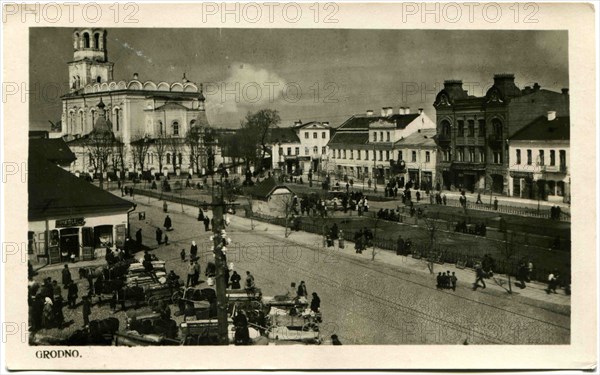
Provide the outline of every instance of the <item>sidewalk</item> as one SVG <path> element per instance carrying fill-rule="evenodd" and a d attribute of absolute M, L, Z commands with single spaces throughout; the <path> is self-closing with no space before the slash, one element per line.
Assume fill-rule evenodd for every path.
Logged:
<path fill-rule="evenodd" d="M 472 288 L 472 284 L 475 279 L 475 272 L 471 269 L 459 269 L 453 264 L 434 264 L 434 274 L 431 274 L 426 261 L 422 259 L 414 259 L 409 256 L 398 256 L 394 252 L 377 248 L 374 262 L 403 269 L 412 272 L 431 276 L 431 286 L 435 286 L 437 273 L 449 271 L 456 273 L 459 288 Z M 322 244 L 323 240 L 321 235 L 305 232 L 293 232 L 288 238 L 284 238 L 283 227 L 255 220 L 255 225 L 260 226 L 254 231 L 264 231 L 265 235 L 277 237 L 282 241 L 295 243 L 299 245 L 324 251 L 334 251 L 346 257 L 371 261 L 371 247 L 360 254 L 355 254 L 354 243 L 346 240 L 345 249 L 339 249 L 337 241 L 335 248 L 325 248 L 321 246 L 315 246 L 315 244 Z M 511 277 L 512 285 L 512 295 L 528 299 L 535 304 L 550 304 L 557 305 L 564 310 L 570 311 L 570 298 L 562 289 L 556 294 L 546 294 L 546 284 L 535 282 L 528 283 L 524 290 L 514 285 L 515 280 Z M 486 289 L 479 289 L 472 293 L 487 293 L 500 296 L 508 296 L 507 275 L 495 275 L 490 279 L 486 279 Z M 247 230 L 251 230 L 250 220 L 237 214 L 232 221 L 232 226 Z M 162 207 L 162 202 L 151 198 L 150 203 L 147 197 L 138 196 L 132 200 L 142 206 Z M 182 213 L 195 219 L 199 208 L 185 205 L 177 206 L 182 208 Z M 131 200 L 130 196 L 125 198 Z"/>

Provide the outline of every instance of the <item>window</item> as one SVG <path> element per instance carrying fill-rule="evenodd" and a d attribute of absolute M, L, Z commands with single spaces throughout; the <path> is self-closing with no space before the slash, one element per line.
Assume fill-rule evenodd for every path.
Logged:
<path fill-rule="evenodd" d="M 565 189 L 565 185 L 564 181 L 558 181 L 556 185 L 557 189 L 557 195 L 559 196 L 563 196 L 564 194 Z"/>
<path fill-rule="evenodd" d="M 354 158 L 354 151 L 352 150 L 351 149 L 349 153 L 350 155 L 350 160 L 353 160 Z"/>
<path fill-rule="evenodd" d="M 476 161 L 475 156 L 475 149 L 473 148 L 469 148 L 469 162 L 474 162 Z"/>
<path fill-rule="evenodd" d="M 390 132 L 388 132 L 390 131 L 386 132 L 386 141 L 389 142 L 390 142 Z"/>
<path fill-rule="evenodd" d="M 496 139 L 501 140 L 502 138 L 502 122 L 498 119 L 494 119 L 492 122 L 493 133 Z"/>
<path fill-rule="evenodd" d="M 99 43 L 99 35 L 100 34 L 96 33 L 94 35 L 94 48 L 98 49 L 100 48 Z"/>
<path fill-rule="evenodd" d="M 539 150 L 539 164 L 540 166 L 544 166 L 545 165 L 544 162 L 544 150 Z"/>
<path fill-rule="evenodd" d="M 464 149 L 462 148 L 458 148 L 457 151 L 457 155 L 458 161 L 463 162 L 464 160 Z"/>
<path fill-rule="evenodd" d="M 458 136 L 464 136 L 464 122 L 463 120 L 459 120 L 458 123 Z"/>
<path fill-rule="evenodd" d="M 325 145 L 324 147 L 323 145 L 321 154 L 324 155 L 327 153 Z"/>
<path fill-rule="evenodd" d="M 166 155 L 166 163 L 169 164 L 171 163 L 171 155 L 172 154 L 168 153 Z"/>
<path fill-rule="evenodd" d="M 120 112 L 119 108 L 115 108 L 114 112 L 115 114 L 115 119 L 116 131 L 119 131 L 120 125 L 120 121 L 119 116 Z"/>
<path fill-rule="evenodd" d="M 96 81 L 97 83 L 101 83 L 101 76 L 97 76 Z"/>
<path fill-rule="evenodd" d="M 383 159 L 383 151 L 381 150 L 379 150 L 379 161 L 382 161 Z"/>
<path fill-rule="evenodd" d="M 313 154 L 318 154 L 318 148 L 319 147 L 315 146 L 313 148 Z"/>
<path fill-rule="evenodd" d="M 485 135 L 485 120 L 483 119 L 479 119 L 478 122 L 478 136 L 480 137 L 484 137 Z"/>
<path fill-rule="evenodd" d="M 362 151 L 361 150 L 357 150 L 357 160 L 361 160 L 361 155 Z"/>
<path fill-rule="evenodd" d="M 347 153 L 346 155 L 346 150 L 343 150 L 343 159 L 346 159 Z"/>
<path fill-rule="evenodd" d="M 446 137 L 450 137 L 451 133 L 451 126 L 449 122 L 445 120 L 441 122 L 441 131 L 442 135 Z"/>
<path fill-rule="evenodd" d="M 430 162 L 430 152 L 428 151 L 426 151 L 425 156 L 425 162 L 428 163 Z"/>
<path fill-rule="evenodd" d="M 305 139 L 309 139 L 309 132 L 304 132 Z"/>
<path fill-rule="evenodd" d="M 501 152 L 498 151 L 494 151 L 493 156 L 495 165 L 496 164 L 501 164 L 502 162 L 502 156 Z"/>
<path fill-rule="evenodd" d="M 313 132 L 313 139 L 317 139 L 318 138 L 317 133 L 318 132 Z"/>
<path fill-rule="evenodd" d="M 373 141 L 376 142 L 377 142 L 377 134 L 375 131 L 373 134 Z"/>
<path fill-rule="evenodd" d="M 322 132 L 322 138 L 325 139 L 326 139 L 326 132 Z"/>
<path fill-rule="evenodd" d="M 403 160 L 403 156 L 402 151 L 398 151 L 398 161 L 399 161 Z"/>
<path fill-rule="evenodd" d="M 411 154 L 411 160 L 412 162 L 416 162 L 417 160 L 417 153 L 416 151 L 412 151 Z"/>
<path fill-rule="evenodd" d="M 300 149 L 299 147 L 295 147 L 295 154 L 296 156 L 300 155 Z"/>
<path fill-rule="evenodd" d="M 522 150 L 518 149 L 516 151 L 516 164 L 519 165 L 521 164 L 521 151 Z"/>
<path fill-rule="evenodd" d="M 372 157 L 373 162 L 374 161 L 376 160 L 376 154 L 374 149 L 372 152 L 373 156 Z"/>
<path fill-rule="evenodd" d="M 159 121 L 159 134 L 162 135 L 163 135 L 163 125 L 162 121 Z"/>
<path fill-rule="evenodd" d="M 470 137 L 474 137 L 475 135 L 475 121 L 473 120 L 468 120 L 468 136 Z"/>
<path fill-rule="evenodd" d="M 278 151 L 279 155 L 284 155 L 284 152 L 283 147 L 279 147 Z"/>
<path fill-rule="evenodd" d="M 335 150 L 332 150 L 332 154 L 331 155 L 332 159 L 335 159 L 336 157 L 336 155 Z"/>
<path fill-rule="evenodd" d="M 84 38 L 84 48 L 90 48 L 90 37 L 88 33 L 85 33 L 83 34 Z"/>
<path fill-rule="evenodd" d="M 566 151 L 564 150 L 560 150 L 559 152 L 559 156 L 560 168 L 562 169 L 566 168 Z"/>
<path fill-rule="evenodd" d="M 182 154 L 180 153 L 179 152 L 178 157 L 179 163 L 178 163 L 181 167 L 183 159 L 182 157 Z"/>
<path fill-rule="evenodd" d="M 382 143 L 384 139 L 383 132 L 384 131 L 380 131 L 380 140 Z"/>
<path fill-rule="evenodd" d="M 550 150 L 550 164 L 551 166 L 555 166 L 555 150 Z"/>
<path fill-rule="evenodd" d="M 337 152 L 338 156 L 337 154 L 338 158 L 341 158 L 341 150 L 338 149 Z"/>
<path fill-rule="evenodd" d="M 178 136 L 179 134 L 179 125 L 177 121 L 174 121 L 172 124 L 173 131 L 173 135 Z"/>
<path fill-rule="evenodd" d="M 479 150 L 479 160 L 481 163 L 485 163 L 486 161 L 486 157 L 485 150 L 482 146 Z"/>
<path fill-rule="evenodd" d="M 532 165 L 532 152 L 529 148 L 526 152 L 527 152 L 527 165 Z"/>
<path fill-rule="evenodd" d="M 388 161 L 390 158 L 390 154 L 389 150 L 386 150 L 386 159 L 384 160 Z"/>
<path fill-rule="evenodd" d="M 287 147 L 287 155 L 292 155 L 291 151 L 291 147 Z"/>
<path fill-rule="evenodd" d="M 308 156 L 309 154 L 309 148 L 307 147 L 305 147 L 305 155 Z"/>

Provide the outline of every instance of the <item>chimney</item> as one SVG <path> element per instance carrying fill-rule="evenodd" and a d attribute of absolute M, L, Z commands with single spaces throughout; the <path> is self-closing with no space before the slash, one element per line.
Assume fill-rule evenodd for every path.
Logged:
<path fill-rule="evenodd" d="M 445 80 L 444 83 L 444 89 L 448 90 L 452 88 L 459 88 L 461 91 L 462 89 L 462 84 L 463 84 L 462 80 Z"/>
<path fill-rule="evenodd" d="M 301 120 L 297 120 L 299 121 L 295 121 L 294 124 L 296 126 L 302 125 L 302 124 Z"/>
<path fill-rule="evenodd" d="M 562 88 L 561 91 L 563 95 L 569 95 L 569 89 L 567 88 Z"/>
<path fill-rule="evenodd" d="M 411 111 L 410 107 L 405 107 L 404 115 L 405 114 L 410 114 L 411 112 Z"/>
<path fill-rule="evenodd" d="M 329 122 L 322 122 L 322 125 L 325 126 L 329 126 Z"/>
<path fill-rule="evenodd" d="M 139 73 L 134 73 L 133 75 L 133 79 L 136 80 L 138 80 L 139 75 L 137 74 Z"/>
<path fill-rule="evenodd" d="M 504 73 L 502 74 L 495 74 L 494 77 L 494 83 L 497 84 L 501 82 L 510 82 L 514 84 L 515 77 L 514 74 L 510 73 Z"/>
<path fill-rule="evenodd" d="M 385 108 L 386 116 L 392 116 L 393 114 L 393 107 L 387 107 Z"/>
<path fill-rule="evenodd" d="M 555 120 L 556 116 L 556 111 L 548 111 L 547 113 L 547 117 L 548 121 L 552 121 Z"/>
<path fill-rule="evenodd" d="M 369 109 L 366 111 L 366 115 L 369 116 L 373 116 L 374 112 L 373 110 Z"/>
<path fill-rule="evenodd" d="M 533 87 L 534 92 L 539 90 L 541 86 L 536 82 Z"/>
<path fill-rule="evenodd" d="M 418 111 L 419 115 L 422 115 L 423 113 L 424 108 L 423 110 L 423 108 L 419 108 Z"/>

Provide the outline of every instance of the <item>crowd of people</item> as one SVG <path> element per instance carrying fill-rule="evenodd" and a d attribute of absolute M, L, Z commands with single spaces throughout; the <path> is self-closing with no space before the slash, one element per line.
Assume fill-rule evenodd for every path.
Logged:
<path fill-rule="evenodd" d="M 439 272 L 436 279 L 437 281 L 437 286 L 436 284 L 437 289 L 451 289 L 454 291 L 456 290 L 457 282 L 457 277 L 453 271 L 452 274 L 449 270 L 445 272 Z"/>

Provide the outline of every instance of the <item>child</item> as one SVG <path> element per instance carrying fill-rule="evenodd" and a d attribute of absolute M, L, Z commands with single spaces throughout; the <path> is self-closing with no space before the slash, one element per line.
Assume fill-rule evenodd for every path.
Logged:
<path fill-rule="evenodd" d="M 182 263 L 183 262 L 185 262 L 186 258 L 186 254 L 185 249 L 182 249 L 180 253 Z"/>

